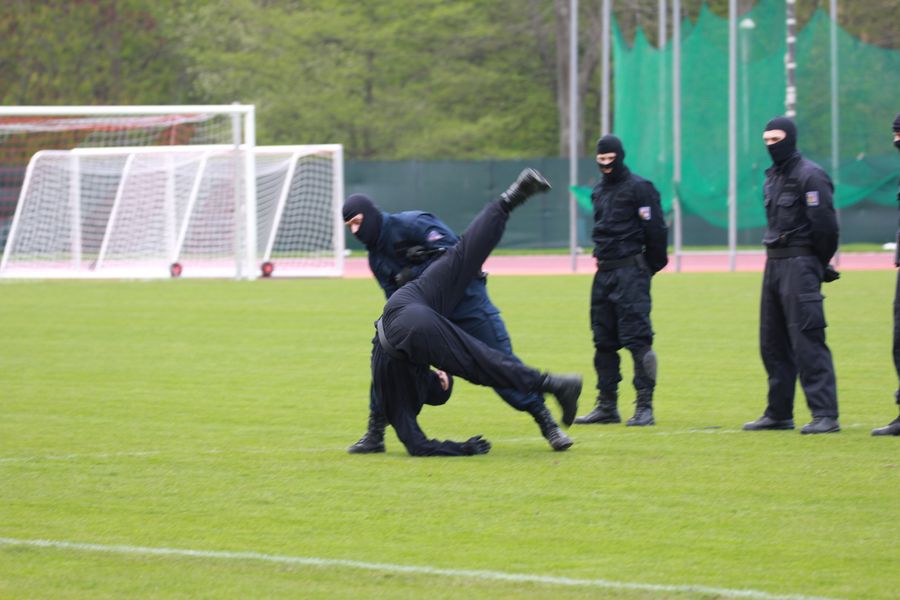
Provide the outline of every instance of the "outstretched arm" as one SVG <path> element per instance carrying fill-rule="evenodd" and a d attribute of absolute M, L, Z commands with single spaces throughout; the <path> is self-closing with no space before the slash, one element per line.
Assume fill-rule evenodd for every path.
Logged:
<path fill-rule="evenodd" d="M 405 402 L 396 401 L 384 403 L 386 415 L 398 437 L 412 456 L 463 456 L 488 453 L 491 444 L 477 436 L 464 442 L 448 440 L 442 441 L 428 438 L 417 423 L 417 410 Z M 424 369 L 418 374 L 427 392 L 438 396 L 447 395 L 443 398 L 428 398 L 435 400 L 446 400 L 452 390 L 452 380 L 448 377 L 442 380 L 439 374 L 428 369 Z"/>
<path fill-rule="evenodd" d="M 434 439 L 429 439 L 420 428 L 415 418 L 407 412 L 392 419 L 389 414 L 389 420 L 397 435 L 411 456 L 468 456 L 478 454 L 486 454 L 491 448 L 490 443 L 479 436 L 475 436 L 464 442 L 458 442 L 450 440 L 441 441 Z"/>

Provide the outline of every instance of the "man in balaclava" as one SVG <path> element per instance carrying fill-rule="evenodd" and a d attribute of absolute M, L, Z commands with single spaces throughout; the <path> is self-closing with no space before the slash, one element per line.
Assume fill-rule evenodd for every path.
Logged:
<path fill-rule="evenodd" d="M 382 213 L 368 196 L 363 194 L 354 194 L 347 198 L 343 207 L 343 215 L 344 221 L 351 229 L 353 235 L 368 248 L 372 248 L 376 246 L 380 235 L 384 218 Z"/>
<path fill-rule="evenodd" d="M 343 208 L 343 217 L 352 234 L 366 246 L 370 268 L 388 299 L 407 282 L 415 280 L 438 258 L 458 243 L 458 238 L 450 228 L 432 214 L 419 211 L 389 213 L 380 211 L 371 198 L 363 194 L 354 194 L 347 198 Z M 449 317 L 450 321 L 488 346 L 514 358 L 510 339 L 500 313 L 488 296 L 485 277 L 480 273 L 469 282 L 461 300 Z M 515 409 L 531 414 L 543 435 L 554 450 L 560 451 L 568 449 L 574 442 L 560 428 L 545 403 L 542 395 L 534 391 L 523 391 L 508 387 L 495 390 L 500 397 Z M 347 449 L 354 454 L 380 453 L 385 451 L 384 436 L 387 421 L 374 387 L 370 387 L 369 418 L 367 430 L 360 440 Z"/>
<path fill-rule="evenodd" d="M 828 264 L 838 248 L 838 225 L 832 200 L 833 182 L 821 167 L 803 157 L 797 150 L 797 130 L 793 121 L 786 117 L 776 117 L 765 126 L 763 139 L 774 164 L 765 172 L 764 197 L 767 226 L 763 241 L 767 256 L 762 287 L 760 318 L 760 350 L 768 378 L 767 408 L 761 418 L 743 425 L 744 430 L 794 430 L 793 412 L 795 389 L 798 376 L 813 419 L 800 430 L 804 434 L 822 434 L 840 431 L 835 375 L 832 357 L 825 340 L 825 321 L 821 283 L 835 280 L 840 275 Z"/>
<path fill-rule="evenodd" d="M 618 410 L 618 385 L 622 378 L 618 351 L 624 348 L 631 353 L 634 364 L 633 384 L 636 390 L 636 409 L 627 426 L 654 426 L 653 399 L 657 376 L 657 357 L 652 349 L 653 335 L 650 317 L 651 305 L 650 289 L 651 277 L 667 264 L 667 229 L 662 212 L 659 194 L 652 183 L 631 172 L 625 164 L 625 150 L 619 138 L 613 135 L 605 135 L 598 141 L 596 149 L 598 168 L 603 176 L 592 192 L 594 223 L 592 234 L 597 268 L 592 285 L 590 316 L 595 353 L 594 357 L 598 394 L 595 407 L 590 413 L 576 419 L 579 424 L 609 424 L 622 422 Z"/>
<path fill-rule="evenodd" d="M 898 377 L 900 380 L 900 271 L 898 271 L 897 283 L 894 301 L 894 322 L 893 355 L 894 362 Z M 900 436 L 900 416 L 886 426 L 872 430 L 872 435 L 881 436 L 893 435 Z M 893 120 L 893 144 L 900 152 L 900 113 Z M 898 221 L 898 229 L 896 237 L 896 245 L 894 261 L 896 267 L 900 267 L 900 221 Z M 895 399 L 900 406 L 900 389 L 895 394 Z M 898 208 L 900 208 L 900 188 L 898 188 L 897 198 L 898 202 Z"/>
<path fill-rule="evenodd" d="M 472 383 L 499 389 L 514 389 L 526 396 L 553 393 L 563 410 L 563 423 L 570 425 L 575 416 L 582 383 L 581 375 L 557 375 L 541 372 L 524 364 L 510 353 L 492 348 L 450 320 L 481 271 L 483 263 L 500 240 L 512 211 L 533 195 L 550 190 L 550 184 L 534 169 L 526 169 L 501 197 L 487 204 L 469 225 L 459 242 L 449 248 L 418 277 L 405 284 L 389 297 L 377 322 L 371 361 L 373 389 L 380 408 L 411 456 L 462 456 L 488 453 L 492 445 L 478 434 L 463 442 L 428 439 L 418 424 L 417 417 L 424 403 L 439 404 L 447 400 L 436 391 L 446 387 L 435 379 L 431 366 L 447 374 L 462 377 Z M 386 234 L 387 218 L 382 225 L 381 238 Z"/>

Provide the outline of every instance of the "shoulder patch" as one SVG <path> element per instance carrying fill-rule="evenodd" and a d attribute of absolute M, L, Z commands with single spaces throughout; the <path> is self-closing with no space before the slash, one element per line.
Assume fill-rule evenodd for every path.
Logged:
<path fill-rule="evenodd" d="M 436 229 L 433 229 L 428 232 L 426 240 L 430 243 L 433 243 L 442 239 L 445 237 L 441 232 Z"/>
<path fill-rule="evenodd" d="M 641 206 L 638 211 L 640 218 L 648 222 L 651 218 L 651 206 Z"/>
<path fill-rule="evenodd" d="M 805 194 L 806 202 L 807 206 L 814 207 L 819 206 L 819 195 L 818 191 L 810 191 Z"/>

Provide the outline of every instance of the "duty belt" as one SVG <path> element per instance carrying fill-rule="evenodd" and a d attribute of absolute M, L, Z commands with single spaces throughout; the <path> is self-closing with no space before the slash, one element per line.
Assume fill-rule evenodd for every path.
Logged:
<path fill-rule="evenodd" d="M 803 256 L 815 256 L 815 255 L 811 248 L 804 246 L 794 246 L 796 247 L 776 248 L 767 248 L 766 251 L 767 258 L 772 258 L 776 259 Z"/>
<path fill-rule="evenodd" d="M 643 254 L 637 254 L 626 258 L 611 260 L 597 260 L 597 271 L 609 271 L 628 266 L 647 267 Z"/>
<path fill-rule="evenodd" d="M 401 360 L 405 360 L 405 357 L 389 343 L 383 329 L 382 321 L 380 318 L 375 322 L 378 340 L 381 346 L 387 354 L 396 359 Z"/>

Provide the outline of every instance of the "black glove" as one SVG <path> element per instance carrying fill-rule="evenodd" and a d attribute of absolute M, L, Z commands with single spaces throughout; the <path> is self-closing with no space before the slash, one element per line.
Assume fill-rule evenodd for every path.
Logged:
<path fill-rule="evenodd" d="M 826 265 L 824 269 L 823 280 L 826 284 L 827 283 L 840 279 L 840 273 L 830 265 Z"/>
<path fill-rule="evenodd" d="M 407 248 L 405 255 L 407 261 L 413 264 L 420 264 L 425 262 L 433 257 L 441 254 L 445 252 L 446 248 L 442 247 L 434 248 L 426 248 L 425 246 L 418 245 Z"/>
<path fill-rule="evenodd" d="M 483 439 L 481 435 L 477 435 L 462 443 L 462 450 L 467 455 L 487 454 L 491 448 L 491 444 L 488 440 Z"/>
<path fill-rule="evenodd" d="M 415 278 L 413 271 L 410 267 L 406 267 L 394 276 L 394 282 L 400 287 L 401 287 L 410 281 Z"/>

